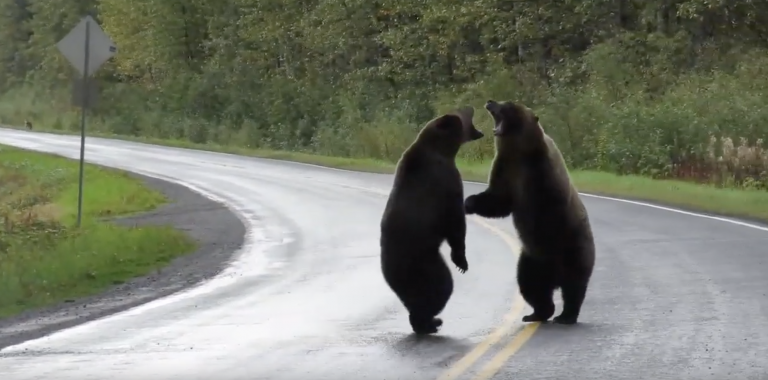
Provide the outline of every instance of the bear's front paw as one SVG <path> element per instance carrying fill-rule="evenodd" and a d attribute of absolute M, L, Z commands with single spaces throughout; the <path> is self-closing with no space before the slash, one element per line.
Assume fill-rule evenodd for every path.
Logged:
<path fill-rule="evenodd" d="M 467 215 L 471 215 L 475 213 L 475 207 L 476 199 L 477 195 L 472 195 L 465 199 L 464 206 L 465 214 Z"/>
<path fill-rule="evenodd" d="M 461 273 L 465 273 L 468 269 L 468 264 L 465 253 L 464 252 L 460 252 L 452 251 L 451 254 L 451 259 L 452 261 L 457 267 Z"/>

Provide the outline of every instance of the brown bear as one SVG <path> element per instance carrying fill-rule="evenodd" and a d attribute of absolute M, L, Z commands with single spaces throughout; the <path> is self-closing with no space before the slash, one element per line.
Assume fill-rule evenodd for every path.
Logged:
<path fill-rule="evenodd" d="M 397 165 L 393 186 L 381 220 L 380 229 L 381 265 L 384 279 L 406 308 L 413 331 L 417 334 L 435 334 L 443 321 L 436 317 L 444 308 L 453 293 L 453 282 L 451 273 L 440 253 L 440 245 L 446 240 L 451 250 L 451 260 L 463 274 L 468 270 L 465 248 L 466 224 L 462 178 L 455 162 L 456 155 L 463 144 L 484 137 L 473 125 L 474 108 L 465 106 L 429 121 L 420 132 L 410 147 L 405 150 Z"/>
<path fill-rule="evenodd" d="M 486 191 L 468 197 L 465 202 L 465 214 L 475 214 L 488 218 L 502 218 L 511 215 L 522 245 L 517 268 L 517 278 L 521 295 L 533 309 L 533 313 L 523 317 L 523 322 L 546 321 L 555 314 L 553 292 L 560 287 L 564 304 L 562 313 L 552 321 L 561 324 L 576 324 L 595 263 L 595 246 L 587 212 L 571 180 L 562 155 L 554 141 L 545 133 L 533 111 L 521 103 L 489 101 L 484 106 L 494 120 L 495 154 Z"/>

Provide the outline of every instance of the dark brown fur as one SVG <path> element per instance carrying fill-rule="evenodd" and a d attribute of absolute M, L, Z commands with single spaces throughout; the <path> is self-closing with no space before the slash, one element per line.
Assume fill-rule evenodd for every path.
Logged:
<path fill-rule="evenodd" d="M 474 127 L 472 120 L 474 110 L 470 107 L 463 107 L 454 113 L 441 116 L 427 123 L 411 146 L 404 152 L 398 163 L 393 186 L 381 222 L 381 262 L 384 278 L 409 312 L 409 319 L 414 332 L 418 334 L 436 333 L 443 321 L 436 317 L 443 309 L 452 295 L 453 283 L 451 274 L 439 251 L 441 245 L 446 239 L 451 249 L 451 259 L 463 274 L 468 268 L 465 252 L 466 220 L 464 215 L 462 179 L 455 163 L 456 154 L 464 143 L 481 138 L 483 134 Z"/>
<path fill-rule="evenodd" d="M 503 218 L 511 214 L 523 247 L 518 262 L 517 277 L 521 294 L 535 312 L 522 318 L 524 322 L 545 321 L 554 315 L 553 293 L 557 288 L 561 288 L 564 305 L 563 312 L 553 320 L 557 323 L 572 324 L 577 322 L 594 266 L 595 248 L 587 212 L 571 180 L 560 150 L 539 124 L 539 118 L 526 106 L 509 102 L 499 103 L 489 99 L 485 107 L 495 120 L 494 130 L 496 153 L 489 178 L 489 186 L 484 192 L 468 197 L 465 203 L 466 213 L 491 218 Z"/>

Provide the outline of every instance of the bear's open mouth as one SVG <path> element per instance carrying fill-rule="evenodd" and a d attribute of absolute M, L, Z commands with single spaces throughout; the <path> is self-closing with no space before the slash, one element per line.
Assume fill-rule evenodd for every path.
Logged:
<path fill-rule="evenodd" d="M 484 107 L 493 118 L 495 123 L 498 125 L 501 119 L 500 110 L 500 104 L 492 100 L 488 100 L 485 105 L 485 107 Z"/>

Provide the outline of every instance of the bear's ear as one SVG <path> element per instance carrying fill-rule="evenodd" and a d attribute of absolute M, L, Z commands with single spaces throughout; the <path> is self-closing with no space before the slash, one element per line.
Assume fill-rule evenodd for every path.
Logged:
<path fill-rule="evenodd" d="M 454 129 L 458 126 L 460 128 L 462 124 L 461 117 L 451 114 L 446 114 L 433 120 L 432 124 L 434 128 L 445 131 Z"/>
<path fill-rule="evenodd" d="M 459 108 L 455 111 L 456 114 L 461 117 L 465 117 L 469 119 L 472 119 L 474 115 L 474 108 L 471 106 L 466 105 Z"/>
<path fill-rule="evenodd" d="M 457 110 L 453 113 L 461 119 L 462 125 L 465 128 L 470 128 L 473 124 L 474 108 L 470 106 L 464 106 L 457 109 Z"/>
<path fill-rule="evenodd" d="M 534 115 L 534 122 L 537 123 L 539 122 L 539 117 L 536 115 Z"/>

